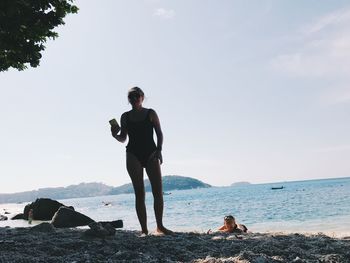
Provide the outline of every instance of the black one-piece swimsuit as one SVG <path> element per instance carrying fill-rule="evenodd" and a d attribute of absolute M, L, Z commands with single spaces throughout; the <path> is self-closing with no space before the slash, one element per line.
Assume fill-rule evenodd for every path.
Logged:
<path fill-rule="evenodd" d="M 130 121 L 129 112 L 127 112 L 126 120 L 127 128 L 129 139 L 128 143 L 126 147 L 126 151 L 131 153 L 135 155 L 140 162 L 143 167 L 146 167 L 148 161 L 152 153 L 156 152 L 156 145 L 153 138 L 153 132 L 154 126 L 149 117 L 151 109 L 148 109 L 145 120 L 139 121 Z"/>

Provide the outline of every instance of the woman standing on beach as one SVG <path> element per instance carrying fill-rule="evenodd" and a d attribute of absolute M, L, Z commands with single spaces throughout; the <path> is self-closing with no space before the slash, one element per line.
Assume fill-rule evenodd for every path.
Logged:
<path fill-rule="evenodd" d="M 142 104 L 144 99 L 144 93 L 139 87 L 134 87 L 129 90 L 128 95 L 128 100 L 132 107 L 130 111 L 123 113 L 121 117 L 121 127 L 112 125 L 111 130 L 112 136 L 120 142 L 125 142 L 127 136 L 130 138 L 126 147 L 126 160 L 127 170 L 132 181 L 136 199 L 136 210 L 143 234 L 148 235 L 145 199 L 145 190 L 143 176 L 145 167 L 151 186 L 154 199 L 154 208 L 157 226 L 157 233 L 164 234 L 171 234 L 172 232 L 164 227 L 162 222 L 164 205 L 163 198 L 161 171 L 160 165 L 162 162 L 162 150 L 163 136 L 159 119 L 155 111 L 152 109 L 143 108 Z M 157 146 L 153 139 L 153 130 L 155 130 L 157 137 Z"/>

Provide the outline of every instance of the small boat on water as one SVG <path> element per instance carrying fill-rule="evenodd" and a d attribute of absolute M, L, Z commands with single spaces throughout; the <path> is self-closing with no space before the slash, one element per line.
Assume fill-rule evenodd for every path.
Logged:
<path fill-rule="evenodd" d="M 271 190 L 275 190 L 284 189 L 284 186 L 279 186 L 281 187 L 271 187 Z"/>

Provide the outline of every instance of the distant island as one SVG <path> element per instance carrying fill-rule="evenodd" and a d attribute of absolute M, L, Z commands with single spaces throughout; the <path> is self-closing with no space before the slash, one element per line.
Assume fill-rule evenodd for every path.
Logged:
<path fill-rule="evenodd" d="M 8 194 L 0 194 L 0 203 L 8 203 L 29 202 L 41 197 L 56 199 L 61 199 L 78 198 L 99 196 L 108 195 L 116 195 L 120 194 L 133 193 L 133 188 L 131 183 L 122 185 L 118 187 L 109 186 L 102 183 L 97 183 L 81 183 L 77 185 L 71 185 L 66 187 L 46 188 L 41 188 L 37 190 Z M 211 187 L 211 185 L 202 182 L 196 179 L 188 177 L 171 175 L 163 177 L 163 191 L 180 190 Z M 147 192 L 151 191 L 150 181 L 146 178 L 145 183 L 145 189 Z"/>
<path fill-rule="evenodd" d="M 251 183 L 244 181 L 240 182 L 236 182 L 231 184 L 231 186 L 242 186 L 251 185 Z"/>

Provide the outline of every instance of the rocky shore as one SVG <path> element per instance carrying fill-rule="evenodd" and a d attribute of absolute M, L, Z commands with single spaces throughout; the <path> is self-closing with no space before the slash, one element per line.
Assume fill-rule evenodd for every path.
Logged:
<path fill-rule="evenodd" d="M 85 229 L 70 228 L 66 229 L 58 229 L 48 225 L 40 226 L 25 228 L 0 228 L 0 262 L 84 262 L 209 262 L 234 262 L 245 263 L 252 262 L 256 263 L 273 262 L 333 262 L 345 263 L 350 262 L 350 237 L 334 238 L 323 234 L 309 235 L 274 233 L 251 233 L 241 236 L 236 236 L 231 234 L 215 233 L 211 234 L 183 232 L 168 236 L 162 236 L 150 235 L 142 237 L 138 231 L 117 230 L 113 235 L 101 238 L 87 235 Z"/>

